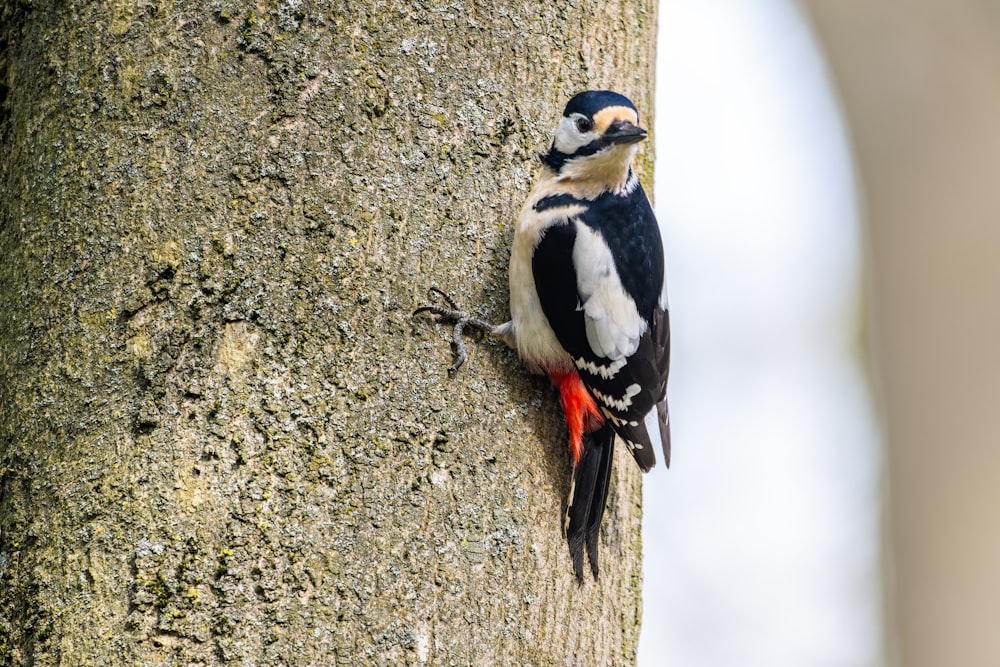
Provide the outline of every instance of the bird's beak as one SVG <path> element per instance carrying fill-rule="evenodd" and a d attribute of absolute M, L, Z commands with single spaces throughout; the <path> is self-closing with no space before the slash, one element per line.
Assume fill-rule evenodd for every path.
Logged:
<path fill-rule="evenodd" d="M 614 144 L 627 145 L 636 143 L 643 140 L 647 137 L 647 130 L 636 125 L 628 121 L 617 121 L 608 128 L 604 135 L 604 139 L 609 143 Z"/>

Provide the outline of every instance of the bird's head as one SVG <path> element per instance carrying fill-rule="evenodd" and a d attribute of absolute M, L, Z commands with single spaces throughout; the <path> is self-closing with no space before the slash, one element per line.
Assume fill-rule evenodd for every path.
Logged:
<path fill-rule="evenodd" d="M 638 110 L 626 96 L 610 91 L 598 90 L 579 93 L 570 99 L 561 118 L 549 151 L 541 156 L 542 162 L 563 179 L 604 181 L 611 188 L 620 186 L 627 176 L 632 158 L 637 150 L 637 143 L 646 138 L 648 132 L 639 126 Z"/>

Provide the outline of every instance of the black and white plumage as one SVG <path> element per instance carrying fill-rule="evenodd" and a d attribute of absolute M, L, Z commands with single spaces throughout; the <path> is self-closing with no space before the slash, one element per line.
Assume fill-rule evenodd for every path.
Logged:
<path fill-rule="evenodd" d="M 578 200 L 567 194 L 547 195 L 533 205 L 531 214 L 553 210 L 575 215 L 556 218 L 540 231 L 527 224 L 528 234 L 539 234 L 530 262 L 538 301 L 547 322 L 603 414 L 627 446 L 644 472 L 656 463 L 643 419 L 657 403 L 664 400 L 669 362 L 669 327 L 663 288 L 663 260 L 659 231 L 650 204 L 633 173 L 629 173 L 626 187 L 618 191 L 605 191 L 592 200 Z M 669 465 L 669 437 L 662 444 Z M 532 358 L 535 364 L 545 368 L 552 364 Z"/>
<path fill-rule="evenodd" d="M 583 450 L 575 466 L 573 490 L 568 504 L 566 530 L 576 573 L 581 576 L 584 545 L 596 577 L 598 533 L 607 495 L 614 440 L 608 428 L 621 438 L 643 472 L 655 465 L 655 453 L 643 419 L 656 406 L 658 410 L 660 438 L 667 466 L 671 452 L 665 390 L 669 366 L 669 332 L 661 235 L 650 204 L 630 165 L 638 142 L 647 135 L 638 125 L 638 113 L 629 99 L 609 91 L 589 91 L 573 97 L 567 105 L 551 147 L 542 160 L 546 167 L 519 215 L 510 268 L 511 307 L 513 336 L 522 357 L 547 372 L 564 372 L 570 362 L 605 419 L 605 425 L 584 435 Z"/>
<path fill-rule="evenodd" d="M 644 419 L 653 408 L 657 408 L 660 441 L 667 466 L 671 455 L 666 392 L 670 344 L 662 242 L 652 208 L 631 166 L 639 142 L 646 137 L 634 105 L 627 97 L 610 91 L 588 91 L 574 96 L 567 104 L 548 152 L 542 155 L 543 171 L 521 210 L 515 230 L 509 270 L 511 321 L 497 326 L 470 318 L 453 307 L 423 306 L 417 312 L 431 312 L 456 323 L 457 367 L 465 357 L 460 332 L 467 325 L 503 338 L 532 370 L 547 373 L 559 388 L 566 417 L 574 468 L 565 526 L 575 573 L 582 581 L 584 553 L 588 555 L 593 575 L 597 577 L 599 532 L 609 488 L 615 434 L 620 437 L 644 473 L 654 465 L 656 459 Z"/>

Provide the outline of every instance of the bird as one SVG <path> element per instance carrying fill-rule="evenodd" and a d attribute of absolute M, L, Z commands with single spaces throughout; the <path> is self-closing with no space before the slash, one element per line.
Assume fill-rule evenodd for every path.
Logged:
<path fill-rule="evenodd" d="M 429 313 L 440 322 L 453 323 L 453 373 L 465 362 L 467 352 L 461 336 L 468 328 L 500 339 L 516 350 L 528 370 L 546 374 L 558 389 L 566 421 L 573 470 L 563 527 L 576 579 L 583 584 L 585 553 L 595 581 L 599 574 L 599 537 L 610 485 L 615 438 L 619 438 L 644 473 L 656 463 L 653 443 L 644 419 L 655 408 L 664 463 L 669 468 L 671 445 L 667 390 L 670 356 L 670 332 L 663 245 L 657 220 L 631 163 L 648 132 L 640 126 L 638 109 L 627 96 L 608 90 L 588 90 L 570 97 L 547 151 L 539 155 L 542 164 L 539 176 L 522 207 L 515 226 L 509 269 L 510 321 L 496 325 L 468 314 L 444 291 L 432 287 L 428 297 L 445 302 L 421 305 L 413 314 Z"/>

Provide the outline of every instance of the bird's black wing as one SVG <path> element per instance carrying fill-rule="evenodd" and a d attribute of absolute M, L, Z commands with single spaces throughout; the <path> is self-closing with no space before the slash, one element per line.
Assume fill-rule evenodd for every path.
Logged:
<path fill-rule="evenodd" d="M 534 252 L 532 266 L 539 302 L 558 340 L 571 356 L 581 377 L 614 429 L 623 440 L 643 472 L 655 465 L 655 454 L 643 419 L 656 405 L 663 449 L 669 463 L 669 430 L 665 399 L 666 384 L 669 367 L 669 317 L 659 303 L 663 284 L 662 244 L 654 215 L 640 185 L 631 192 L 625 195 L 606 193 L 592 201 L 575 199 L 567 195 L 554 195 L 540 201 L 535 209 L 576 204 L 583 206 L 583 213 L 547 229 Z M 603 333 L 635 348 L 628 356 L 613 360 L 596 350 L 594 341 L 588 338 L 588 322 L 583 303 L 593 295 L 581 294 L 580 273 L 594 272 L 594 266 L 574 266 L 574 249 L 579 241 L 588 244 L 589 251 L 576 254 L 596 265 L 617 267 L 614 276 L 596 271 L 598 281 L 606 279 L 613 288 L 600 296 L 615 306 L 614 298 L 630 300 L 635 309 L 608 307 Z M 615 317 L 628 310 L 635 315 Z M 585 282 L 592 286 L 593 274 Z"/>

